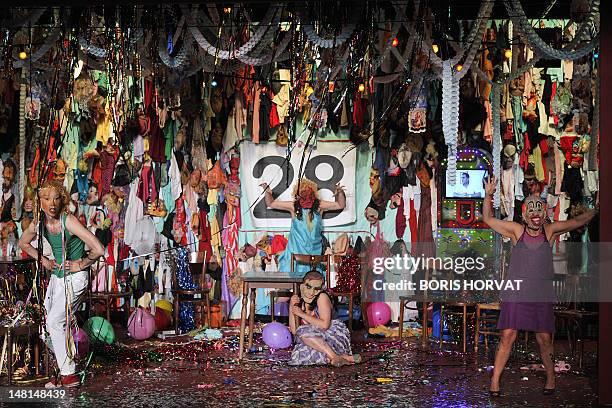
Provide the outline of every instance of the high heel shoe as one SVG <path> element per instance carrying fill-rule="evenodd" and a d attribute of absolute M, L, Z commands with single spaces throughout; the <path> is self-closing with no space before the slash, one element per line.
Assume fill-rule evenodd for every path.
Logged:
<path fill-rule="evenodd" d="M 489 394 L 491 398 L 496 398 L 501 397 L 501 391 L 499 390 L 495 391 L 491 390 L 489 390 Z"/>

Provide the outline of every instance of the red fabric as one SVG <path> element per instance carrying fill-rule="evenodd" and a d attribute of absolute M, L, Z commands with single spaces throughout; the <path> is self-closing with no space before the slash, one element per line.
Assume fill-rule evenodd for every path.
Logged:
<path fill-rule="evenodd" d="M 571 163 L 572 155 L 573 143 L 577 140 L 578 136 L 576 135 L 562 135 L 559 142 L 560 146 L 560 148 L 563 152 L 567 163 Z"/>
<path fill-rule="evenodd" d="M 525 132 L 524 143 L 524 147 L 520 155 L 519 161 L 519 165 L 522 169 L 526 169 L 528 168 L 529 160 L 529 152 L 531 148 L 529 140 Z"/>
<path fill-rule="evenodd" d="M 146 165 L 142 168 L 141 175 L 137 195 L 142 201 L 146 205 L 156 200 L 158 196 L 157 187 L 154 180 L 154 174 L 152 166 L 146 166 Z"/>
<path fill-rule="evenodd" d="M 212 255 L 211 232 L 210 224 L 208 221 L 208 214 L 203 211 L 199 211 L 200 227 L 199 243 L 198 250 L 206 253 L 206 262 L 210 261 Z"/>
<path fill-rule="evenodd" d="M 154 92 L 154 88 L 153 83 L 152 81 L 145 80 L 145 93 L 144 98 L 145 112 L 152 103 L 153 101 Z"/>
<path fill-rule="evenodd" d="M 287 246 L 288 240 L 282 235 L 275 235 L 272 240 L 271 245 L 271 254 L 277 254 L 285 250 L 286 246 Z"/>
<path fill-rule="evenodd" d="M 277 105 L 273 102 L 272 105 L 270 112 L 269 120 L 270 124 L 270 128 L 274 128 L 280 125 L 280 121 L 277 110 Z M 270 91 L 270 97 L 271 101 L 274 97 L 274 94 Z"/>
<path fill-rule="evenodd" d="M 400 199 L 400 203 L 397 208 L 395 223 L 396 235 L 397 239 L 402 239 L 406 229 L 407 225 L 406 218 L 404 214 L 404 198 Z"/>
<path fill-rule="evenodd" d="M 409 223 L 411 234 L 411 242 L 416 242 L 417 238 L 417 219 L 416 212 L 413 199 L 410 199 L 410 208 Z"/>
<path fill-rule="evenodd" d="M 557 82 L 554 82 L 552 85 L 551 99 L 549 102 L 549 112 L 551 112 L 551 114 L 554 112 L 552 108 L 552 101 L 553 101 L 556 94 L 557 86 Z M 557 115 L 553 114 L 553 119 L 555 126 L 558 125 L 559 119 Z"/>
<path fill-rule="evenodd" d="M 355 96 L 354 102 L 353 117 L 353 124 L 354 124 L 361 128 L 364 126 L 365 120 L 365 104 L 358 91 Z"/>
<path fill-rule="evenodd" d="M 542 139 L 539 144 L 540 149 L 542 154 L 541 157 L 542 165 L 544 173 L 544 183 L 547 184 L 549 183 L 549 175 L 547 169 L 546 161 L 545 156 L 549 154 L 549 150 L 547 141 L 546 139 Z"/>

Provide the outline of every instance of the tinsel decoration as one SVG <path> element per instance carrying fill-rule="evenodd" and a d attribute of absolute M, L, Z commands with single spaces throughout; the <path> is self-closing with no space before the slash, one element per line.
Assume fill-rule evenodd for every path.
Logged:
<path fill-rule="evenodd" d="M 500 122 L 501 86 L 495 83 L 492 87 L 492 112 L 493 144 L 493 173 L 496 179 L 496 188 L 493 199 L 493 208 L 500 208 L 501 173 L 501 152 L 502 144 L 501 139 Z"/>
<path fill-rule="evenodd" d="M 361 279 L 360 266 L 361 268 L 359 257 L 355 255 L 348 256 L 344 256 L 338 265 L 336 286 L 335 287 L 336 291 L 344 292 L 361 293 Z"/>
<path fill-rule="evenodd" d="M 193 278 L 190 270 L 188 266 L 188 251 L 186 247 L 182 247 L 177 250 L 175 258 L 176 269 L 176 273 L 178 284 L 181 289 L 190 290 L 196 289 L 196 285 L 193 281 Z M 179 315 L 180 323 L 179 327 L 182 333 L 195 329 L 195 321 L 194 316 L 195 308 L 193 303 L 180 302 Z"/>

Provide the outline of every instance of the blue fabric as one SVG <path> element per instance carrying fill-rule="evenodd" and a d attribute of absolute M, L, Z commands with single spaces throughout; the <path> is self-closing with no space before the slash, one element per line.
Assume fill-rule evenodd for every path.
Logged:
<path fill-rule="evenodd" d="M 320 214 L 315 211 L 310 230 L 308 227 L 308 221 L 310 210 L 304 208 L 301 220 L 295 217 L 293 217 L 287 245 L 285 249 L 279 257 L 278 269 L 282 272 L 291 272 L 291 254 L 322 255 L 322 219 Z M 310 270 L 310 265 L 296 262 L 295 268 L 293 276 L 302 277 Z M 325 277 L 325 270 L 321 264 L 317 268 Z"/>

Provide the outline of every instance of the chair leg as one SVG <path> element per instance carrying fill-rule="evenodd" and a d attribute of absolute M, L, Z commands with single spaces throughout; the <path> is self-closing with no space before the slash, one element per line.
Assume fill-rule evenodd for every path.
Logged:
<path fill-rule="evenodd" d="M 480 308 L 477 304 L 476 309 L 476 313 L 475 332 L 474 349 L 476 353 L 478 350 L 479 341 L 480 317 Z"/>
<path fill-rule="evenodd" d="M 213 327 L 212 326 L 211 308 L 209 295 L 207 293 L 205 300 L 207 323 L 209 328 Z M 222 316 L 221 304 L 219 305 L 220 311 L 219 316 Z M 221 323 L 220 326 L 221 328 Z"/>
<path fill-rule="evenodd" d="M 35 371 L 35 375 L 37 376 L 40 374 L 39 369 L 40 349 L 40 344 L 38 334 L 37 332 L 34 344 L 34 351 Z"/>
<path fill-rule="evenodd" d="M 271 321 L 274 322 L 275 320 L 275 306 L 274 301 L 275 297 L 274 297 L 273 293 L 270 293 L 270 307 Z"/>
<path fill-rule="evenodd" d="M 463 336 L 462 340 L 463 346 L 463 353 L 466 353 L 467 344 L 467 306 L 465 303 L 463 306 Z"/>
<path fill-rule="evenodd" d="M 440 350 L 442 348 L 444 333 L 444 306 L 442 303 L 440 308 L 439 323 L 439 346 Z"/>
<path fill-rule="evenodd" d="M 178 299 L 176 296 L 174 299 L 174 318 L 175 334 L 178 335 L 179 333 L 179 304 Z"/>
<path fill-rule="evenodd" d="M 11 386 L 13 381 L 13 347 L 12 334 L 10 328 L 7 332 L 7 367 L 8 381 L 8 385 Z"/>
<path fill-rule="evenodd" d="M 401 301 L 400 302 L 399 321 L 399 339 L 402 339 L 403 331 L 404 310 L 406 304 L 407 303 L 403 300 Z"/>
<path fill-rule="evenodd" d="M 353 295 L 351 294 L 349 294 L 348 309 L 348 320 L 349 318 L 348 325 L 349 331 L 352 331 L 353 319 Z"/>

